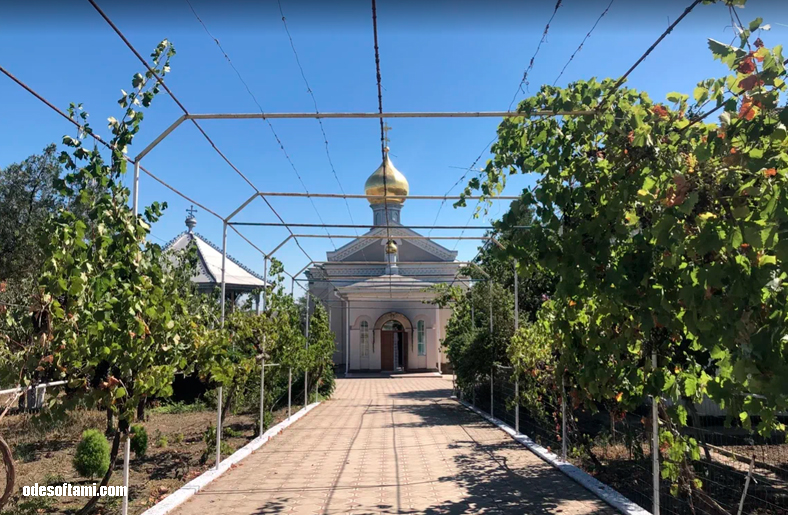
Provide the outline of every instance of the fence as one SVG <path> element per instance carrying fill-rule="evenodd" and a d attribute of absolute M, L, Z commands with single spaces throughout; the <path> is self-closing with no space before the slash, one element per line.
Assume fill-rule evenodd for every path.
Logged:
<path fill-rule="evenodd" d="M 522 391 L 510 368 L 498 366 L 459 393 L 463 399 L 529 437 L 563 459 L 579 467 L 654 514 L 691 515 L 788 515 L 788 447 L 785 434 L 777 432 L 766 439 L 741 428 L 725 428 L 721 419 L 714 417 L 696 418 L 696 427 L 687 427 L 684 434 L 698 439 L 701 459 L 689 461 L 690 473 L 703 484 L 699 489 L 686 484 L 672 485 L 670 480 L 654 474 L 654 465 L 660 466 L 664 456 L 654 452 L 654 425 L 653 406 L 649 402 L 633 413 L 619 414 L 600 405 L 595 412 L 562 401 L 562 388 L 556 388 L 557 393 L 528 398 L 532 392 Z"/>

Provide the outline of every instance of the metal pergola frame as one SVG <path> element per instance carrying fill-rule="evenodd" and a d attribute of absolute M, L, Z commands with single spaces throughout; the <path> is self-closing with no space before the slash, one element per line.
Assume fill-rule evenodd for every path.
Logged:
<path fill-rule="evenodd" d="M 99 13 L 162 86 L 181 109 L 185 113 L 158 136 L 133 159 L 123 155 L 124 159 L 134 165 L 132 204 L 134 216 L 138 215 L 139 173 L 141 169 L 154 179 L 178 195 L 217 217 L 223 221 L 222 266 L 222 293 L 221 322 L 224 327 L 225 315 L 224 295 L 226 286 L 225 277 L 227 251 L 227 229 L 228 225 L 243 239 L 264 256 L 265 277 L 263 292 L 263 302 L 265 308 L 267 286 L 267 263 L 270 256 L 290 239 L 296 237 L 281 217 L 265 199 L 267 195 L 262 193 L 224 156 L 198 124 L 196 120 L 221 119 L 309 119 L 336 118 L 381 119 L 381 143 L 384 147 L 383 118 L 479 118 L 483 117 L 522 118 L 537 116 L 593 116 L 599 113 L 608 101 L 629 76 L 693 9 L 702 0 L 694 0 L 662 33 L 656 40 L 616 82 L 595 109 L 582 111 L 547 111 L 515 112 L 510 110 L 497 112 L 394 112 L 384 113 L 382 105 L 380 66 L 379 60 L 375 6 L 375 0 L 372 1 L 372 15 L 377 76 L 378 98 L 378 113 L 319 113 L 315 102 L 315 113 L 262 113 L 246 114 L 190 114 L 163 81 L 117 27 L 93 0 L 88 0 Z M 141 166 L 139 162 L 173 131 L 186 120 L 190 120 L 194 123 L 217 152 L 257 193 L 225 219 L 166 183 Z M 266 254 L 234 227 L 231 220 L 257 196 L 262 197 L 290 233 L 289 237 L 278 246 L 270 254 Z M 0 71 L 71 123 L 83 130 L 83 126 L 3 68 L 0 65 Z M 658 453 L 652 453 L 652 475 L 653 479 L 652 510 L 655 515 L 659 515 L 660 511 L 659 479 L 660 459 Z M 216 466 L 218 470 L 221 456 L 221 421 L 222 387 L 218 388 L 218 417 L 216 431 Z M 530 70 L 550 27 L 551 17 L 544 29 L 542 38 L 518 87 L 518 91 L 522 90 L 523 84 L 527 84 L 527 77 Z M 564 389 L 562 405 L 563 434 L 562 443 L 563 460 L 566 461 L 566 406 Z M 519 325 L 519 319 L 517 289 L 517 263 L 516 258 L 513 262 L 514 269 L 515 315 L 515 330 Z M 130 447 L 130 441 L 127 437 L 125 444 L 124 465 L 124 485 L 128 487 L 129 475 L 128 471 Z M 654 422 L 652 430 L 652 441 L 655 449 L 659 443 L 659 426 Z M 595 24 L 569 59 L 564 69 L 580 50 L 587 37 L 594 31 Z M 292 277 L 294 284 L 298 275 L 314 262 L 305 250 L 299 246 L 311 263 L 294 276 L 284 271 Z M 519 435 L 519 401 L 515 407 L 516 426 L 514 431 Z M 91 131 L 90 136 L 110 149 L 114 148 Z M 654 398 L 652 404 L 652 419 L 656 420 L 658 398 Z M 122 513 L 126 515 L 128 507 L 128 495 L 123 498 Z M 490 300 L 490 331 L 493 331 L 492 306 L 492 294 Z M 309 291 L 305 288 L 307 295 L 307 346 L 308 336 Z M 314 196 L 309 194 L 305 195 L 269 194 L 267 196 Z M 716 110 L 714 109 L 696 118 L 695 121 L 701 120 Z M 261 394 L 261 431 L 263 426 L 263 398 Z M 652 364 L 656 367 L 656 353 L 652 353 Z M 491 386 L 491 398 L 490 417 L 493 412 L 492 394 L 493 390 Z M 465 197 L 491 200 L 496 197 Z M 518 383 L 515 382 L 515 396 L 518 396 Z M 387 234 L 390 228 L 387 215 L 386 226 Z M 265 365 L 263 356 L 262 374 L 264 378 Z M 553 16 L 560 5 L 560 0 L 554 9 Z M 338 196 L 347 199 L 357 196 Z M 596 22 L 608 11 L 604 10 Z M 446 200 L 452 197 L 434 197 Z M 290 402 L 288 386 L 288 406 Z M 305 395 L 307 390 L 305 376 Z M 429 196 L 423 199 L 434 199 Z M 491 382 L 494 375 L 491 371 Z M 559 75 L 563 75 L 563 69 Z"/>

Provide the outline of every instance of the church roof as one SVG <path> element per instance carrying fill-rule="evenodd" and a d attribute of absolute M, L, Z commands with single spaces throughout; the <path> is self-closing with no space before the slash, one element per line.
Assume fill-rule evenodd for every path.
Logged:
<path fill-rule="evenodd" d="M 419 248 L 437 257 L 442 261 L 447 262 L 452 262 L 456 259 L 458 252 L 455 250 L 451 250 L 437 243 L 433 240 L 424 238 L 403 238 L 397 245 L 408 244 Z M 333 251 L 327 252 L 327 260 L 333 262 L 339 262 L 369 246 L 380 243 L 380 239 L 364 237 L 355 239 L 340 247 Z M 361 236 L 368 236 L 388 234 L 394 240 L 398 240 L 398 236 L 414 236 L 419 237 L 423 235 L 411 229 L 403 227 L 401 224 L 393 221 L 389 223 L 389 230 L 387 231 L 385 227 L 376 227 L 366 232 Z"/>
<path fill-rule="evenodd" d="M 199 285 L 212 286 L 221 284 L 222 258 L 222 252 L 220 248 L 199 234 L 191 231 L 184 231 L 178 235 L 165 245 L 164 249 L 178 251 L 186 249 L 192 241 L 196 246 L 199 258 L 197 276 L 191 280 Z M 238 289 L 251 290 L 265 285 L 263 278 L 259 275 L 228 254 L 226 262 L 225 282 L 228 287 Z"/>
<path fill-rule="evenodd" d="M 434 282 L 422 280 L 411 276 L 405 276 L 394 274 L 373 277 L 344 286 L 337 287 L 340 292 L 347 292 L 351 290 L 358 292 L 370 293 L 381 292 L 387 293 L 392 292 L 421 292 L 426 288 L 434 284 Z"/>

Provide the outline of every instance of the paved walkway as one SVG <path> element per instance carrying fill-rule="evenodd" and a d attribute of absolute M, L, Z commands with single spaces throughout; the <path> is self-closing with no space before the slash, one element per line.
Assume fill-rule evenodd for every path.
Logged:
<path fill-rule="evenodd" d="M 314 410 L 188 501 L 177 511 L 178 515 L 247 514 L 358 514 L 381 513 L 472 514 L 614 514 L 613 509 L 515 442 L 507 435 L 449 399 L 451 382 L 443 378 L 423 375 L 385 378 L 359 378 L 339 379 L 335 397 Z"/>

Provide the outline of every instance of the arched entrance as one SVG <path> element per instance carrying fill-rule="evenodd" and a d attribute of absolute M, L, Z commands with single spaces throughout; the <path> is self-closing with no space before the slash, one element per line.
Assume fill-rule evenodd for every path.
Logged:
<path fill-rule="evenodd" d="M 381 370 L 386 371 L 402 371 L 406 370 L 408 361 L 409 339 L 412 329 L 412 325 L 408 319 L 400 313 L 392 312 L 382 316 L 377 320 L 375 327 L 380 333 Z"/>

